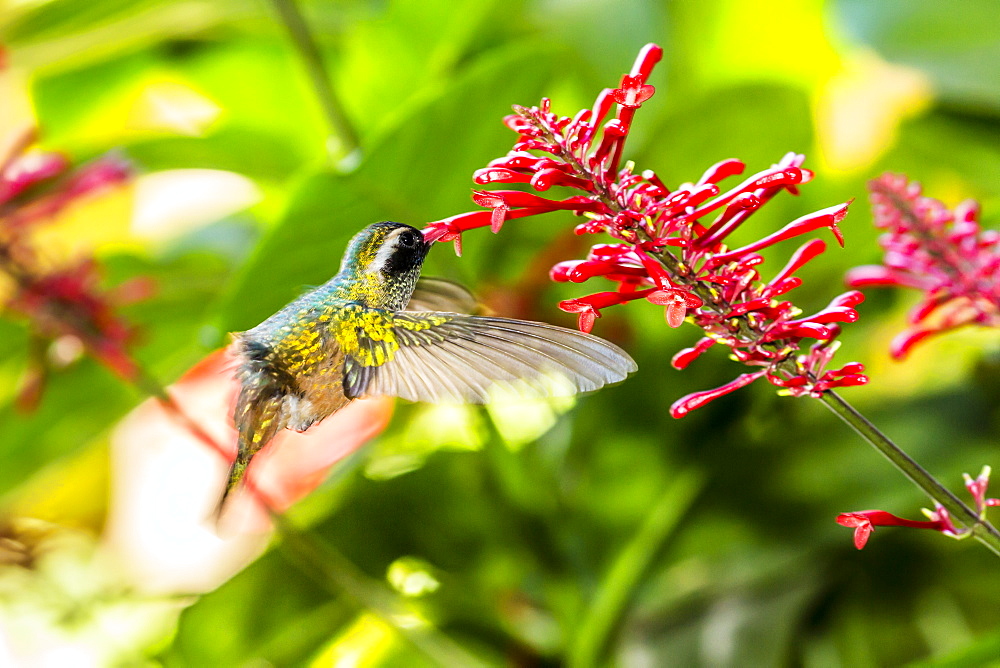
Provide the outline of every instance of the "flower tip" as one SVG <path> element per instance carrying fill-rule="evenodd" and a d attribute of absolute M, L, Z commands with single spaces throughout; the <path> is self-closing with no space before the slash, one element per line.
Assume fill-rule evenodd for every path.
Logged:
<path fill-rule="evenodd" d="M 859 525 L 860 522 L 867 521 L 863 516 L 858 513 L 842 513 L 837 516 L 835 521 L 842 526 L 853 528 Z"/>
<path fill-rule="evenodd" d="M 499 195 L 493 192 L 484 190 L 472 190 L 472 198 L 473 202 L 480 206 L 488 208 L 494 208 L 505 205 L 504 199 Z"/>
<path fill-rule="evenodd" d="M 874 528 L 872 521 L 860 513 L 843 513 L 837 516 L 836 521 L 839 524 L 846 527 L 855 529 L 853 540 L 855 547 L 859 550 L 863 549 L 867 542 Z"/>
<path fill-rule="evenodd" d="M 911 349 L 918 343 L 934 333 L 932 330 L 920 329 L 915 330 L 906 330 L 895 337 L 890 343 L 890 355 L 895 359 L 900 360 L 906 357 Z"/>
<path fill-rule="evenodd" d="M 845 202 L 835 209 L 834 214 L 834 223 L 840 223 L 846 216 L 848 212 L 849 207 L 855 200 L 855 198 L 852 198 Z"/>
<path fill-rule="evenodd" d="M 435 225 L 433 223 L 422 229 L 422 234 L 425 242 L 429 243 L 437 241 L 447 234 L 447 230 L 443 226 Z"/>
<path fill-rule="evenodd" d="M 640 51 L 638 58 L 639 62 L 644 62 L 652 60 L 657 63 L 662 57 L 663 49 L 656 43 L 651 42 L 644 45 Z"/>
<path fill-rule="evenodd" d="M 674 355 L 671 360 L 671 366 L 678 370 L 683 370 L 698 356 L 694 348 L 685 348 Z"/>
<path fill-rule="evenodd" d="M 673 302 L 665 308 L 664 316 L 666 322 L 670 328 L 675 329 L 681 326 L 685 321 L 687 309 L 686 305 L 682 302 Z"/>
<path fill-rule="evenodd" d="M 893 271 L 882 265 L 862 265 L 849 269 L 845 275 L 845 284 L 854 288 L 870 286 L 887 286 L 899 284 Z"/>
<path fill-rule="evenodd" d="M 869 523 L 858 526 L 855 530 L 854 537 L 854 544 L 857 549 L 860 550 L 864 548 L 870 536 L 874 529 L 873 525 Z"/>
<path fill-rule="evenodd" d="M 499 233 L 505 220 L 507 211 L 507 207 L 498 207 L 493 210 L 491 218 L 491 223 L 490 227 L 493 234 Z"/>
<path fill-rule="evenodd" d="M 665 306 L 664 318 L 667 324 L 672 328 L 680 327 L 685 320 L 688 308 L 699 308 L 703 303 L 700 297 L 691 293 L 675 288 L 656 290 L 645 297 L 653 304 Z"/>
<path fill-rule="evenodd" d="M 844 247 L 845 243 L 843 233 L 837 226 L 846 216 L 848 212 L 848 208 L 852 200 L 826 210 L 830 217 L 829 228 L 831 232 L 835 237 L 841 247 Z"/>
<path fill-rule="evenodd" d="M 641 77 L 644 82 L 654 67 L 661 59 L 663 54 L 663 48 L 652 42 L 646 44 L 640 51 L 635 61 L 631 72 L 633 76 Z"/>
<path fill-rule="evenodd" d="M 695 346 L 683 349 L 674 355 L 670 363 L 675 369 L 682 370 L 688 366 L 692 361 L 704 353 L 716 343 L 714 339 L 706 337 L 698 342 Z"/>
<path fill-rule="evenodd" d="M 743 173 L 745 169 L 745 163 L 737 159 L 726 159 L 715 164 L 708 169 L 703 175 L 698 183 L 700 185 L 708 183 L 717 183 L 733 176 L 737 176 Z"/>
<path fill-rule="evenodd" d="M 566 312 L 579 314 L 578 319 L 578 326 L 579 330 L 585 333 L 590 333 L 593 327 L 596 318 L 600 316 L 599 308 L 592 303 L 595 298 L 599 298 L 602 295 L 598 294 L 583 298 L 560 301 L 557 307 Z"/>
<path fill-rule="evenodd" d="M 860 374 L 848 374 L 836 381 L 835 385 L 838 387 L 853 387 L 866 385 L 870 379 L 866 375 L 858 373 Z"/>
<path fill-rule="evenodd" d="M 503 196 L 493 192 L 481 190 L 473 190 L 472 196 L 473 202 L 480 206 L 492 208 L 490 224 L 491 231 L 495 234 L 499 232 L 505 220 L 509 208 Z"/>

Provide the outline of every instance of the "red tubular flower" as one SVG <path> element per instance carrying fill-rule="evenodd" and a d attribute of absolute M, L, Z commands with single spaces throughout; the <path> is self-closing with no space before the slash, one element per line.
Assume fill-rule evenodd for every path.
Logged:
<path fill-rule="evenodd" d="M 559 308 L 569 313 L 579 313 L 579 330 L 586 332 L 590 332 L 597 317 L 601 315 L 600 311 L 604 308 L 649 296 L 656 290 L 650 289 L 628 293 L 618 292 L 603 292 L 576 299 L 566 300 L 559 303 Z"/>
<path fill-rule="evenodd" d="M 136 379 L 138 368 L 127 350 L 135 332 L 116 312 L 116 305 L 147 297 L 151 288 L 148 281 L 137 279 L 110 291 L 102 291 L 99 286 L 99 267 L 91 258 L 56 268 L 32 242 L 29 231 L 52 220 L 63 209 L 85 196 L 124 183 L 131 175 L 130 167 L 120 158 L 108 156 L 73 170 L 65 157 L 57 153 L 27 152 L 35 137 L 34 128 L 27 128 L 9 137 L 0 152 L 0 273 L 11 290 L 0 296 L 0 308 L 28 318 L 36 338 L 53 340 L 68 337 L 118 375 L 127 379 Z M 29 373 L 18 404 L 23 408 L 31 408 L 39 398 L 46 367 L 44 351 L 35 345 L 34 360 L 29 360 Z"/>
<path fill-rule="evenodd" d="M 855 529 L 854 542 L 858 550 L 863 549 L 875 526 L 894 526 L 936 530 L 952 538 L 961 539 L 971 535 L 971 529 L 960 529 L 952 522 L 948 511 L 937 503 L 934 510 L 923 509 L 923 513 L 928 517 L 927 521 L 908 520 L 884 511 L 875 510 L 861 511 L 840 514 L 836 519 L 838 524 Z M 975 508 L 980 520 L 985 520 L 987 508 L 1000 505 L 1000 499 L 985 497 L 991 471 L 990 466 L 984 466 L 979 476 L 974 480 L 967 474 L 963 474 L 965 485 L 974 501 Z"/>
<path fill-rule="evenodd" d="M 677 418 L 682 417 L 691 411 L 704 405 L 715 399 L 730 393 L 747 385 L 766 374 L 766 370 L 742 374 L 732 381 L 718 388 L 690 394 L 674 402 L 670 409 L 671 415 Z"/>
<path fill-rule="evenodd" d="M 503 122 L 519 136 L 510 152 L 474 174 L 478 186 L 517 184 L 532 190 L 475 190 L 473 200 L 491 211 L 473 212 L 430 223 L 424 233 L 430 240 L 457 240 L 463 231 L 489 226 L 497 233 L 503 221 L 562 209 L 587 219 L 575 227 L 577 234 L 608 233 L 617 243 L 595 245 L 585 260 L 560 262 L 549 273 L 553 280 L 580 283 L 597 278 L 610 282 L 616 288 L 559 303 L 560 309 L 579 314 L 579 328 L 589 332 L 604 308 L 639 299 L 664 307 L 665 321 L 673 328 L 688 320 L 706 332 L 703 341 L 674 357 L 674 366 L 682 369 L 715 344 L 727 345 L 736 360 L 758 369 L 722 387 L 684 397 L 671 410 L 676 417 L 764 376 L 785 394 L 817 396 L 831 389 L 867 382 L 858 363 L 833 370 L 825 369 L 837 347 L 838 324 L 858 319 L 853 307 L 864 298 L 855 290 L 836 299 L 826 309 L 806 318 L 790 302 L 777 299 L 802 283 L 793 273 L 826 249 L 819 239 L 808 240 L 774 279 L 763 281 L 756 267 L 764 260 L 758 250 L 827 227 L 842 244 L 838 223 L 847 215 L 848 202 L 803 216 L 754 243 L 730 250 L 725 244 L 730 235 L 783 190 L 796 195 L 798 187 L 811 181 L 814 173 L 802 167 L 803 156 L 790 152 L 779 162 L 724 191 L 719 184 L 744 173 L 744 163 L 729 159 L 711 166 L 696 182 L 683 184 L 671 191 L 652 169 L 636 173 L 632 163 L 619 164 L 636 110 L 656 92 L 647 81 L 663 50 L 651 43 L 642 49 L 630 73 L 623 77 L 618 88 L 601 91 L 593 106 L 571 117 L 555 115 L 547 98 L 536 107 L 518 107 Z M 555 184 L 576 191 L 576 195 L 560 200 L 547 195 Z"/>
<path fill-rule="evenodd" d="M 1000 327 L 1000 233 L 980 229 L 978 204 L 971 201 L 963 202 L 951 212 L 938 200 L 922 196 L 920 185 L 899 175 L 887 174 L 869 183 L 876 226 L 887 230 L 879 241 L 885 250 L 884 265 L 854 267 L 847 275 L 847 283 L 853 287 L 890 286 L 914 288 L 923 292 L 923 300 L 910 314 L 910 327 L 895 338 L 891 345 L 891 355 L 901 359 L 919 342 L 931 336 L 970 324 Z"/>
<path fill-rule="evenodd" d="M 953 528 L 950 524 L 941 520 L 921 521 L 908 520 L 884 511 L 873 510 L 839 514 L 836 519 L 837 523 L 843 526 L 855 529 L 854 538 L 854 543 L 857 549 L 862 549 L 876 526 L 896 526 L 928 529 L 945 532 Z"/>

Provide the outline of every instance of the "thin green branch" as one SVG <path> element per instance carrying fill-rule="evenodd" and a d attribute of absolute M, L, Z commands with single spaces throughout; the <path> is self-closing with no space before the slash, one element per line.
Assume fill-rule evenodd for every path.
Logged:
<path fill-rule="evenodd" d="M 303 61 L 315 92 L 331 130 L 332 135 L 339 141 L 338 158 L 345 158 L 360 149 L 359 137 L 331 83 L 321 52 L 295 0 L 271 0 L 280 18 Z M 331 153 L 335 152 L 328 147 Z"/>
<path fill-rule="evenodd" d="M 1000 557 L 1000 534 L 995 527 L 971 509 L 901 449 L 868 420 L 842 398 L 834 392 L 825 392 L 820 399 L 828 408 L 850 426 L 931 498 L 945 508 L 952 517 L 972 530 L 972 535 Z"/>
<path fill-rule="evenodd" d="M 702 488 L 703 478 L 700 473 L 690 470 L 678 475 L 653 506 L 644 522 L 624 547 L 620 550 L 599 586 L 592 603 L 586 612 L 570 648 L 567 663 L 571 668 L 590 668 L 600 664 L 601 656 L 618 626 L 644 577 Z"/>

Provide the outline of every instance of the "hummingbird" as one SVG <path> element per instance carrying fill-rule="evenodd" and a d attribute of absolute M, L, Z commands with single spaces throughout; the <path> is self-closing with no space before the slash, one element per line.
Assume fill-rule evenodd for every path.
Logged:
<path fill-rule="evenodd" d="M 512 387 L 522 395 L 545 396 L 590 391 L 622 380 L 638 368 L 630 356 L 614 344 L 592 335 L 540 322 L 476 315 L 477 303 L 471 293 L 449 280 L 420 277 L 422 265 L 431 245 L 417 228 L 397 222 L 377 222 L 362 229 L 349 243 L 338 272 L 329 282 L 299 297 L 255 327 L 233 336 L 239 362 L 236 374 L 240 387 L 234 414 L 239 448 L 216 512 L 221 513 L 226 499 L 239 485 L 251 460 L 281 429 L 306 430 L 359 397 L 393 396 L 416 402 L 487 403 L 497 387 Z"/>

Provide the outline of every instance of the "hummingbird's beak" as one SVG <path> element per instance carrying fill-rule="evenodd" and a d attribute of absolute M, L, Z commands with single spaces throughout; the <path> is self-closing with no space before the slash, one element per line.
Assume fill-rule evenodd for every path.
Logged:
<path fill-rule="evenodd" d="M 425 237 L 422 257 L 426 257 L 434 242 L 433 240 L 426 240 L 426 237 Z"/>

